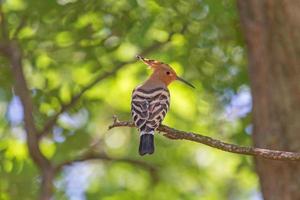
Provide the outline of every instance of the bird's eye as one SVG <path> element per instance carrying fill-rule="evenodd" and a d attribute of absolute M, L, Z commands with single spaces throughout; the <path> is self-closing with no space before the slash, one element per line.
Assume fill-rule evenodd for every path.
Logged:
<path fill-rule="evenodd" d="M 165 73 L 168 75 L 170 75 L 170 72 L 168 71 Z"/>

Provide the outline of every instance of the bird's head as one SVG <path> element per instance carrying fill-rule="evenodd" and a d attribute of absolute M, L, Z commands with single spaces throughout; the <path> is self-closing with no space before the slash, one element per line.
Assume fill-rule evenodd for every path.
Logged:
<path fill-rule="evenodd" d="M 159 61 L 148 59 L 138 55 L 136 57 L 140 60 L 142 61 L 152 69 L 154 70 L 152 77 L 153 76 L 154 76 L 165 83 L 167 85 L 176 80 L 178 80 L 188 85 L 193 88 L 195 88 L 193 85 L 177 75 L 175 71 L 167 64 Z"/>

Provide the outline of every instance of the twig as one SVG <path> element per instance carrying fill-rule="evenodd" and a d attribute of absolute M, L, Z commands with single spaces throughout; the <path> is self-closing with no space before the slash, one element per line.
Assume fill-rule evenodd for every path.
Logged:
<path fill-rule="evenodd" d="M 61 114 L 69 109 L 74 106 L 86 91 L 87 91 L 103 80 L 110 77 L 114 75 L 122 68 L 129 64 L 136 62 L 136 60 L 135 59 L 128 62 L 123 62 L 119 64 L 109 72 L 100 75 L 94 80 L 81 89 L 81 90 L 78 94 L 74 95 L 68 103 L 64 104 L 62 104 L 60 110 L 49 119 L 45 124 L 41 131 L 39 131 L 39 138 L 41 138 L 49 134 Z M 147 54 L 160 47 L 168 43 L 171 39 L 174 34 L 175 33 L 170 33 L 169 38 L 163 43 L 156 43 L 149 47 L 144 50 L 141 54 L 142 55 L 143 55 Z"/>
<path fill-rule="evenodd" d="M 210 137 L 191 132 L 187 132 L 174 129 L 165 125 L 161 125 L 157 130 L 163 134 L 167 138 L 176 140 L 180 139 L 181 140 L 189 140 L 195 142 L 204 144 L 214 148 L 220 149 L 220 150 L 238 154 L 248 155 L 260 157 L 273 160 L 292 161 L 300 161 L 300 153 L 296 152 L 291 152 L 274 150 L 252 147 L 246 147 L 228 143 L 217 140 Z M 126 121 L 119 121 L 115 116 L 114 118 L 113 124 L 109 126 L 109 130 L 116 127 L 135 127 L 134 122 Z"/>

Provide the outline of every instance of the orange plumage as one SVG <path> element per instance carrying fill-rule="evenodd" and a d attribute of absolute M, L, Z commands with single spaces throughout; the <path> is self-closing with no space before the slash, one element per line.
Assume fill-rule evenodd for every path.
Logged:
<path fill-rule="evenodd" d="M 140 56 L 136 57 L 141 60 L 153 69 L 153 72 L 149 78 L 141 85 L 137 86 L 134 90 L 132 94 L 131 108 L 132 118 L 136 126 L 139 130 L 140 134 L 140 142 L 139 151 L 140 155 L 151 154 L 154 152 L 154 132 L 159 126 L 163 120 L 169 108 L 170 100 L 170 95 L 167 86 L 175 80 L 179 80 L 187 84 L 192 87 L 195 87 L 183 79 L 177 76 L 176 72 L 167 64 L 154 60 L 147 59 Z"/>

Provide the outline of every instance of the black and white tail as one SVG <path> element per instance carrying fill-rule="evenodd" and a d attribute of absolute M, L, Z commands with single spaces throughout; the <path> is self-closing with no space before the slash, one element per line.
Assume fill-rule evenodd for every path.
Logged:
<path fill-rule="evenodd" d="M 139 150 L 139 154 L 142 155 L 149 154 L 153 154 L 154 152 L 154 132 L 150 133 L 145 133 L 141 134 L 140 139 Z"/>
<path fill-rule="evenodd" d="M 154 131 L 158 128 L 165 116 L 168 110 L 169 106 L 169 101 L 170 97 L 169 92 L 166 88 L 156 88 L 149 90 L 145 90 L 138 87 L 133 91 L 131 104 L 132 118 L 135 124 L 138 128 L 140 132 L 140 137 L 139 154 L 141 155 L 150 154 L 154 153 Z"/>

